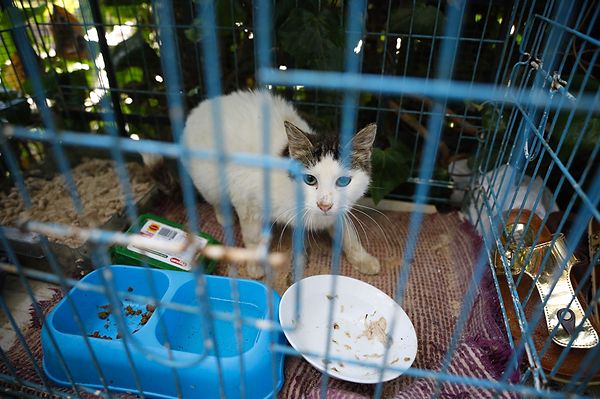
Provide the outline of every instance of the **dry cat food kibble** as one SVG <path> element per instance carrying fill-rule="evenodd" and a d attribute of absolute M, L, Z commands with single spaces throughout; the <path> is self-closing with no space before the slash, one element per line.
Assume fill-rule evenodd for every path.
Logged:
<path fill-rule="evenodd" d="M 146 304 L 145 308 L 147 312 L 143 312 L 142 309 L 134 309 L 131 305 L 127 305 L 124 309 L 124 315 L 127 317 L 141 316 L 138 327 L 132 331 L 132 335 L 139 331 L 140 327 L 145 325 L 149 320 L 153 314 L 156 308 L 153 304 Z M 99 319 L 108 321 L 104 324 L 104 328 L 108 329 L 110 325 L 109 324 L 109 316 L 111 315 L 110 304 L 102 305 L 97 308 L 104 309 L 97 314 Z M 108 336 L 102 335 L 97 331 L 95 331 L 87 335 L 91 337 L 111 340 L 112 338 Z M 119 331 L 116 336 L 116 339 L 121 339 L 121 335 Z"/>
<path fill-rule="evenodd" d="M 78 215 L 75 209 L 63 176 L 59 174 L 50 180 L 34 177 L 27 177 L 25 181 L 32 204 L 32 208 L 27 211 L 16 187 L 12 188 L 8 194 L 0 192 L 0 225 L 12 225 L 20 219 L 67 224 L 79 227 L 98 227 L 107 222 L 112 215 L 125 207 L 125 201 L 117 175 L 114 161 L 99 159 L 85 159 L 82 163 L 72 169 L 71 174 L 74 181 L 83 206 L 83 215 Z M 127 173 L 129 177 L 131 191 L 134 201 L 138 201 L 149 192 L 153 185 L 151 178 L 142 165 L 134 162 L 126 163 Z M 76 238 L 68 238 L 59 240 L 54 240 L 73 248 L 81 246 L 84 242 Z"/>
<path fill-rule="evenodd" d="M 128 316 L 140 315 L 142 313 L 141 309 L 136 309 L 138 310 L 133 309 L 129 304 L 125 309 L 125 315 Z"/>
<path fill-rule="evenodd" d="M 87 336 L 97 338 L 108 340 L 112 340 L 112 338 L 108 336 L 99 334 L 99 331 L 95 331 Z"/>
<path fill-rule="evenodd" d="M 146 306 L 147 312 L 143 313 L 142 315 L 142 319 L 140 323 L 141 325 L 145 325 L 148 321 L 152 315 L 155 309 L 155 307 L 151 304 L 147 304 Z"/>

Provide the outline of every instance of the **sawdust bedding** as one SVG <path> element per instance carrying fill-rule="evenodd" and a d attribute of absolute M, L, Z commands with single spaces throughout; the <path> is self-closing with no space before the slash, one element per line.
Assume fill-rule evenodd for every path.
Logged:
<path fill-rule="evenodd" d="M 73 225 L 80 227 L 100 227 L 109 220 L 111 216 L 125 207 L 125 200 L 117 174 L 114 161 L 103 159 L 86 158 L 77 166 L 71 169 L 71 173 L 83 206 L 83 212 L 78 215 L 66 185 L 64 177 L 60 174 L 49 180 L 37 177 L 27 177 L 25 181 L 32 204 L 31 209 L 26 209 L 18 189 L 14 187 L 7 193 L 0 192 L 0 225 L 13 225 L 19 220 L 32 220 Z M 130 162 L 125 164 L 129 178 L 131 192 L 136 202 L 149 192 L 154 184 L 150 176 L 142 165 L 134 162 Z M 73 248 L 81 246 L 84 242 L 75 238 L 70 238 L 57 241 Z"/>

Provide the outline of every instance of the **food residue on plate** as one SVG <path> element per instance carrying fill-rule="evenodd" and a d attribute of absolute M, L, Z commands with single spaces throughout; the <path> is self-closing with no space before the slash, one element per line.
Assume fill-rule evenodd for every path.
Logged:
<path fill-rule="evenodd" d="M 335 298 L 338 298 L 338 295 L 337 294 L 332 296 L 332 295 L 327 294 L 326 296 L 328 300 L 331 300 Z"/>
<path fill-rule="evenodd" d="M 344 344 L 344 348 L 348 350 L 352 350 L 352 347 L 350 345 Z"/>
<path fill-rule="evenodd" d="M 339 324 L 336 322 L 334 322 L 333 326 L 334 330 L 336 330 L 340 328 Z"/>
<path fill-rule="evenodd" d="M 381 354 L 375 353 L 371 353 L 373 354 L 367 354 L 361 355 L 365 358 L 380 358 L 384 356 Z"/>
<path fill-rule="evenodd" d="M 377 321 L 367 321 L 368 315 L 365 315 L 364 322 L 366 327 L 358 338 L 365 336 L 369 340 L 375 339 L 382 343 L 386 348 L 390 347 L 393 342 L 393 338 L 386 333 L 387 323 L 386 319 L 384 317 L 380 317 Z"/>

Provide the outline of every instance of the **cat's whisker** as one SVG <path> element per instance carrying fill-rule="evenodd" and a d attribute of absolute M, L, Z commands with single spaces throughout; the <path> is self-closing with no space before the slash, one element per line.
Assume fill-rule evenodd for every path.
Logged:
<path fill-rule="evenodd" d="M 355 220 L 361 224 L 361 225 L 366 227 L 366 231 L 367 230 L 371 233 L 375 233 L 372 227 L 368 225 L 365 221 L 361 220 L 358 216 L 353 213 L 353 210 L 349 210 L 348 214 L 349 214 L 356 219 Z M 381 229 L 379 229 L 380 231 L 381 233 Z M 366 235 L 366 232 L 365 233 Z"/>
<path fill-rule="evenodd" d="M 366 212 L 360 209 L 356 208 L 353 209 L 350 209 L 350 212 L 356 211 L 370 219 L 379 229 L 384 236 L 385 234 L 381 225 L 377 222 L 378 221 Z"/>
<path fill-rule="evenodd" d="M 356 233 L 357 232 L 356 225 L 352 219 L 351 220 L 352 216 L 357 221 L 363 232 L 365 239 L 368 239 L 368 235 L 365 229 L 365 227 L 364 222 L 363 222 L 355 215 L 350 212 L 348 212 L 347 215 L 344 216 L 347 217 L 349 222 L 353 224 L 355 228 Z M 357 235 L 360 240 L 360 237 L 357 233 Z"/>
<path fill-rule="evenodd" d="M 360 209 L 356 208 L 353 209 L 349 211 L 350 215 L 354 211 L 358 212 L 364 215 L 371 220 L 381 233 L 382 237 L 385 241 L 386 249 L 387 252 L 391 254 L 392 253 L 391 248 L 391 244 L 389 238 L 385 233 L 383 229 L 376 219 L 374 218 L 366 212 Z M 357 217 L 356 215 L 353 216 Z"/>
<path fill-rule="evenodd" d="M 281 243 L 283 235 L 288 225 L 293 221 L 294 217 L 294 212 L 295 208 L 293 207 L 282 212 L 275 218 L 271 224 L 271 230 L 272 232 L 273 228 L 281 218 L 286 217 L 292 211 L 292 215 L 288 217 L 288 219 L 285 224 L 284 224 L 280 233 L 278 242 L 277 246 L 277 250 L 280 250 L 281 246 Z"/>
<path fill-rule="evenodd" d="M 273 224 L 277 223 L 281 218 L 286 217 L 291 213 L 291 217 L 295 216 L 295 215 L 299 214 L 300 210 L 300 209 L 294 206 L 295 207 L 291 207 L 281 212 L 278 217 L 274 219 Z"/>
<path fill-rule="evenodd" d="M 359 204 L 354 204 L 353 207 L 361 208 L 369 210 L 377 213 L 384 217 L 391 226 L 392 224 L 392 222 L 387 215 L 383 212 L 373 207 Z"/>
<path fill-rule="evenodd" d="M 360 239 L 355 223 L 349 218 L 348 214 L 345 214 L 343 220 L 344 224 L 344 228 L 350 228 L 353 230 L 355 235 Z M 368 238 L 365 232 L 365 239 L 369 239 Z M 364 233 L 364 229 L 363 227 L 363 231 Z"/>
<path fill-rule="evenodd" d="M 304 229 L 305 234 L 308 230 L 309 235 L 308 233 L 309 240 L 308 241 L 308 245 L 305 245 L 304 246 L 303 251 L 304 249 L 304 255 L 305 255 L 307 259 L 309 255 L 308 250 L 308 246 L 309 244 L 310 246 L 310 233 L 312 229 L 312 219 L 309 208 L 305 208 L 302 217 Z M 305 236 L 306 238 L 306 233 Z"/>
<path fill-rule="evenodd" d="M 281 246 L 281 242 L 286 229 L 287 229 L 288 225 L 294 220 L 295 214 L 292 214 L 289 218 L 287 222 L 285 223 L 279 236 L 278 245 L 278 250 L 280 250 Z M 284 212 L 287 213 L 288 211 Z"/>
<path fill-rule="evenodd" d="M 308 230 L 309 242 L 314 241 L 315 244 L 318 248 L 318 242 L 315 236 L 314 220 L 313 216 L 314 216 L 312 213 L 308 215 L 307 230 Z"/>
<path fill-rule="evenodd" d="M 318 229 L 315 229 L 313 225 L 313 228 L 311 230 L 312 238 L 315 243 L 316 246 L 319 247 L 320 247 L 319 241 L 318 238 Z"/>
<path fill-rule="evenodd" d="M 369 241 L 369 236 L 366 231 L 364 222 L 362 221 L 355 215 L 350 212 L 348 212 L 349 220 L 351 223 L 353 227 L 358 240 L 361 242 L 361 245 L 367 244 L 368 247 Z M 356 223 L 350 218 L 352 217 L 355 219 L 359 226 L 362 230 L 364 234 L 363 237 L 365 238 L 361 238 L 356 227 Z M 367 225 L 367 230 L 370 230 Z"/>
<path fill-rule="evenodd" d="M 297 210 L 296 207 L 292 207 L 288 209 L 287 209 L 282 212 L 272 221 L 271 228 L 283 217 L 290 213 L 291 211 L 294 215 L 296 213 L 295 211 Z M 289 221 L 289 219 L 287 223 L 291 222 Z"/>

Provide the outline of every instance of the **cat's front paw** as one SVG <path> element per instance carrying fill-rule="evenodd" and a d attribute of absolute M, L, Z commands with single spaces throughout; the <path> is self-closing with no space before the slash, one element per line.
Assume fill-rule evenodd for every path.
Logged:
<path fill-rule="evenodd" d="M 349 255 L 351 256 L 347 256 L 349 261 L 353 267 L 363 274 L 369 274 L 371 275 L 380 273 L 381 267 L 379 260 L 365 251 L 358 251 L 355 253 Z"/>

